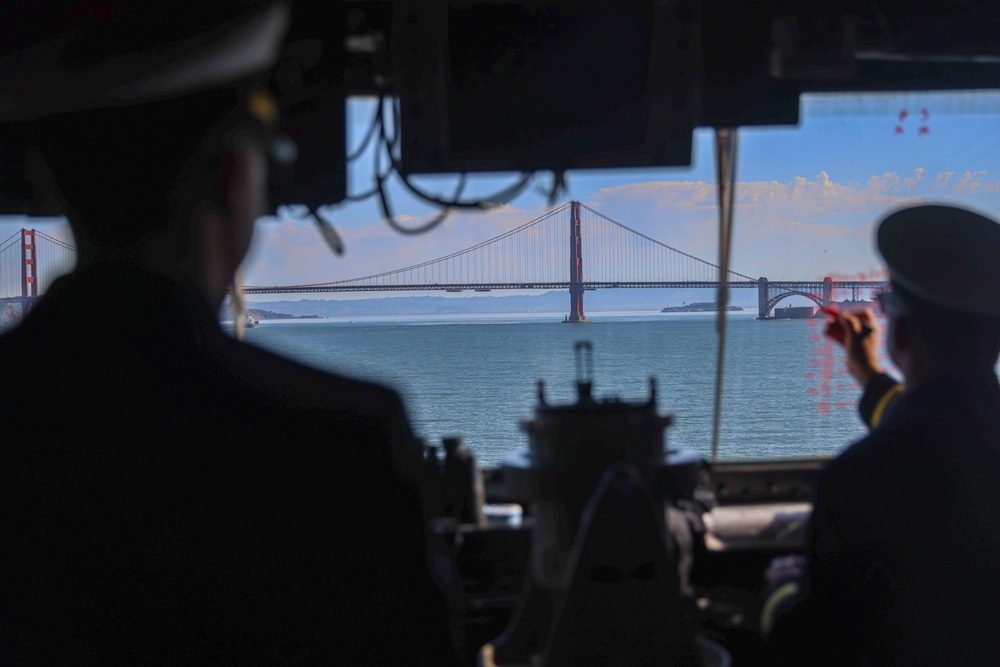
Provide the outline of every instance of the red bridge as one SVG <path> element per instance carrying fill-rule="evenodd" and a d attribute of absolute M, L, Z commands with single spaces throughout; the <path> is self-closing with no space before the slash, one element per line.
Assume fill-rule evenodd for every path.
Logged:
<path fill-rule="evenodd" d="M 826 278 L 820 281 L 772 280 L 731 271 L 722 276 L 717 265 L 670 246 L 626 226 L 581 203 L 574 200 L 501 235 L 465 249 L 415 265 L 351 279 L 301 285 L 245 286 L 245 294 L 313 293 L 409 291 L 484 292 L 505 289 L 567 289 L 570 295 L 568 322 L 585 321 L 584 295 L 587 290 L 626 288 L 717 288 L 724 279 L 730 288 L 745 288 L 758 290 L 758 318 L 768 319 L 778 303 L 791 296 L 804 296 L 820 306 L 833 302 L 833 289 L 850 289 L 855 300 L 860 289 L 878 289 L 887 284 L 883 281 L 843 281 Z M 70 270 L 75 252 L 71 246 L 36 231 L 23 230 L 0 245 L 0 301 L 21 304 L 25 310 L 55 276 Z"/>
<path fill-rule="evenodd" d="M 55 279 L 71 270 L 76 263 L 76 251 L 73 246 L 36 230 L 23 229 L 0 243 L 0 331 L 14 324 L 29 311 L 34 302 L 41 296 Z"/>

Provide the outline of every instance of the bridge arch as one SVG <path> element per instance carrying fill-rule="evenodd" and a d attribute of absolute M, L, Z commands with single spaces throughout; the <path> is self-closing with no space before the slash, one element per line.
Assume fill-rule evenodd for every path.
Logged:
<path fill-rule="evenodd" d="M 774 309 L 777 304 L 786 298 L 793 296 L 802 296 L 807 298 L 814 302 L 817 306 L 824 306 L 823 297 L 808 292 L 793 290 L 783 292 L 768 299 L 764 316 L 765 318 L 769 318 Z"/>

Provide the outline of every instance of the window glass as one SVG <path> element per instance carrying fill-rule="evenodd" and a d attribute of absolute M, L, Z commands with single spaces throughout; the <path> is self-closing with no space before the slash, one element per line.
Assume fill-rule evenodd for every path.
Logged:
<path fill-rule="evenodd" d="M 270 293 L 247 294 L 248 305 L 263 314 L 262 325 L 246 333 L 247 340 L 317 367 L 379 381 L 401 390 L 418 434 L 435 444 L 443 437 L 459 435 L 485 465 L 497 464 L 506 453 L 528 446 L 521 422 L 534 416 L 540 380 L 550 404 L 575 401 L 573 345 L 581 339 L 593 342 L 595 396 L 645 402 L 655 377 L 659 410 L 676 418 L 666 432 L 667 444 L 709 453 L 712 441 L 719 342 L 714 289 L 689 286 L 627 287 L 631 284 L 718 278 L 718 199 L 712 130 L 696 129 L 690 167 L 569 172 L 561 188 L 551 174 L 536 174 L 514 198 L 482 212 L 459 209 L 424 234 L 399 233 L 431 224 L 441 207 L 414 196 L 395 175 L 387 178 L 385 192 L 395 230 L 371 191 L 376 167 L 384 174 L 389 159 L 374 140 L 364 145 L 377 105 L 372 99 L 349 102 L 350 193 L 358 198 L 323 210 L 346 248 L 341 256 L 332 252 L 308 217 L 291 207 L 260 221 L 242 272 L 247 287 L 279 286 Z M 842 353 L 824 337 L 822 319 L 802 318 L 818 304 L 789 284 L 832 282 L 838 307 L 863 307 L 872 297 L 871 287 L 837 287 L 841 284 L 875 283 L 886 279 L 871 239 L 876 221 L 895 208 L 928 200 L 958 204 L 1000 219 L 1000 174 L 994 157 L 1000 153 L 1000 91 L 950 92 L 803 95 L 798 126 L 741 128 L 738 135 L 733 247 L 729 266 L 742 284 L 729 291 L 719 444 L 720 459 L 768 459 L 835 454 L 865 432 L 855 410 L 860 390 L 844 371 Z M 542 284 L 570 280 L 570 202 L 580 202 L 584 324 L 563 323 L 572 310 L 568 289 Z M 438 273 L 402 274 L 378 291 L 324 291 L 322 285 L 426 264 Z M 519 174 L 474 174 L 462 186 L 460 198 L 497 201 Z M 73 242 L 63 219 L 0 218 L 3 239 L 33 227 L 68 246 Z M 410 184 L 445 200 L 454 196 L 460 183 L 456 176 L 422 176 Z M 47 274 L 46 244 L 39 241 L 36 270 L 42 289 L 73 263 L 62 255 L 57 273 Z M 15 285 L 18 259 L 0 264 L 5 285 Z M 762 303 L 759 278 L 768 278 L 770 301 Z M 511 289 L 520 280 L 534 289 Z"/>
<path fill-rule="evenodd" d="M 485 464 L 495 464 L 508 452 L 528 446 L 521 422 L 534 416 L 539 379 L 551 404 L 575 401 L 573 343 L 580 339 L 594 342 L 595 396 L 642 402 L 649 396 L 649 377 L 657 379 L 659 409 L 676 417 L 666 433 L 667 444 L 710 453 L 719 342 L 714 312 L 697 312 L 696 304 L 716 301 L 714 290 L 686 288 L 600 288 L 584 291 L 585 324 L 563 324 L 571 305 L 566 289 L 477 292 L 466 289 L 269 295 L 275 311 L 314 319 L 273 320 L 251 333 L 262 344 L 330 370 L 351 373 L 390 384 L 403 392 L 418 432 L 432 442 L 458 434 Z M 838 307 L 862 307 L 872 299 L 873 289 L 836 285 L 885 280 L 871 237 L 877 220 L 894 208 L 924 201 L 951 202 L 1000 218 L 1000 177 L 994 157 L 1000 150 L 1000 92 L 953 92 L 803 95 L 799 126 L 742 128 L 738 138 L 732 271 L 772 283 L 832 280 Z M 695 131 L 692 165 L 686 168 L 572 172 L 550 206 L 551 175 L 542 175 L 510 203 L 484 212 L 457 212 L 426 234 L 406 235 L 389 228 L 375 198 L 335 207 L 328 213 L 344 240 L 346 253 L 336 258 L 320 243 L 312 225 L 287 217 L 262 221 L 259 250 L 246 273 L 247 285 L 324 283 L 391 271 L 457 253 L 508 233 L 574 200 L 584 206 L 583 279 L 612 281 L 643 253 L 609 261 L 600 255 L 600 230 L 587 222 L 604 216 L 640 234 L 708 263 L 718 264 L 718 203 L 712 130 Z M 844 369 L 842 353 L 824 336 L 822 319 L 791 319 L 818 305 L 806 296 L 792 294 L 774 304 L 767 320 L 760 320 L 758 288 L 732 288 L 727 323 L 719 445 L 721 459 L 768 459 L 835 454 L 865 432 L 856 411 L 859 389 Z M 387 189 L 397 225 L 410 228 L 428 224 L 438 209 L 413 198 L 397 182 Z M 493 269 L 475 267 L 491 260 L 469 252 L 464 265 L 442 264 L 434 283 L 489 281 Z M 463 196 L 486 196 L 516 181 L 516 173 L 471 176 Z M 355 100 L 350 107 L 352 146 L 357 148 L 375 106 L 371 100 Z M 373 151 L 368 151 L 352 165 L 352 192 L 361 193 L 372 183 Z M 445 198 L 453 193 L 457 177 L 417 177 L 413 181 Z M 550 262 L 568 278 L 569 240 Z M 524 254 L 542 230 L 519 231 Z"/>

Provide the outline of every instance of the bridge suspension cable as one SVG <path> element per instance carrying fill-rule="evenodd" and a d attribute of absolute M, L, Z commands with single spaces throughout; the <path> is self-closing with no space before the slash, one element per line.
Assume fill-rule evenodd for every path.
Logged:
<path fill-rule="evenodd" d="M 569 204 L 564 204 L 556 209 L 493 238 L 447 255 L 402 268 L 355 278 L 301 286 L 310 288 L 364 286 L 429 285 L 522 282 L 566 282 L 568 273 L 565 260 L 560 266 L 559 253 L 568 254 L 568 218 Z M 534 237 L 535 243 L 526 242 L 525 237 L 529 234 Z"/>
<path fill-rule="evenodd" d="M 405 267 L 350 279 L 291 286 L 286 291 L 347 291 L 351 289 L 398 289 L 545 288 L 566 287 L 570 280 L 571 203 L 566 203 L 547 213 L 497 236 L 459 251 Z M 632 286 L 649 286 L 662 283 L 709 283 L 719 280 L 719 267 L 628 227 L 589 207 L 580 204 L 584 284 Z M 756 279 L 730 270 L 730 280 L 747 282 Z M 261 293 L 269 288 L 247 286 L 246 291 Z"/>
<path fill-rule="evenodd" d="M 21 232 L 19 231 L 0 244 L 0 298 L 5 298 L 21 296 L 22 284 L 22 277 Z"/>
<path fill-rule="evenodd" d="M 583 249 L 585 282 L 611 283 L 616 282 L 634 283 L 653 282 L 710 282 L 719 280 L 719 269 L 717 265 L 675 248 L 631 228 L 581 203 L 581 223 L 584 240 Z M 728 271 L 730 281 L 752 281 L 756 279 L 733 271 Z"/>

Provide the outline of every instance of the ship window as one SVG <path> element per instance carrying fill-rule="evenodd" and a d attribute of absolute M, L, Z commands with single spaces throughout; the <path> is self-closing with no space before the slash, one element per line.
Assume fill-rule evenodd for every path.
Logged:
<path fill-rule="evenodd" d="M 606 283 L 584 291 L 585 325 L 562 324 L 571 306 L 565 288 L 525 290 L 474 287 L 474 252 L 440 268 L 433 291 L 270 295 L 274 310 L 327 318 L 258 329 L 261 343 L 321 367 L 380 380 L 403 391 L 417 431 L 431 442 L 458 434 L 485 465 L 496 463 L 505 453 L 528 446 L 520 421 L 532 418 L 540 379 L 551 403 L 574 401 L 572 345 L 585 338 L 594 344 L 594 396 L 645 400 L 650 376 L 657 377 L 659 409 L 677 418 L 666 432 L 666 443 L 710 453 L 716 347 L 715 314 L 692 306 L 715 301 L 713 290 L 689 288 L 628 288 L 631 267 L 644 261 L 640 246 L 601 255 L 603 227 L 595 226 L 596 238 L 584 236 L 583 275 Z M 741 128 L 739 135 L 732 270 L 779 285 L 796 281 L 874 282 L 885 278 L 872 243 L 873 223 L 892 208 L 919 201 L 950 201 L 1000 218 L 1000 176 L 994 161 L 1000 150 L 1000 91 L 955 92 L 803 94 L 798 126 Z M 245 267 L 246 284 L 306 284 L 348 279 L 420 264 L 491 240 L 572 201 L 654 240 L 708 262 L 717 264 L 717 201 L 712 130 L 699 127 L 693 135 L 690 167 L 567 172 L 567 188 L 550 207 L 551 174 L 537 175 L 530 188 L 507 205 L 484 212 L 457 212 L 429 233 L 413 237 L 392 232 L 372 200 L 334 207 L 331 216 L 348 250 L 337 259 L 325 249 L 310 224 L 285 219 L 262 221 L 251 261 Z M 794 290 L 772 306 L 789 319 L 758 320 L 758 290 L 732 289 L 731 304 L 744 310 L 730 312 L 719 458 L 742 460 L 834 455 L 865 432 L 855 409 L 860 390 L 844 370 L 842 353 L 822 336 L 821 320 L 799 318 L 817 304 Z M 433 217 L 437 209 L 410 196 L 397 184 L 389 194 L 400 225 L 419 226 Z M 355 99 L 349 105 L 349 145 L 357 146 L 375 106 L 373 100 Z M 537 226 L 489 258 L 500 273 L 546 229 Z M 512 182 L 516 173 L 473 174 L 463 195 L 486 194 Z M 872 288 L 837 288 L 832 297 L 842 307 L 859 307 L 872 300 Z M 371 152 L 351 165 L 351 190 L 358 193 L 371 184 Z M 455 190 L 456 176 L 420 176 L 420 185 L 445 197 Z M 568 246 L 541 260 L 567 266 Z M 250 297 L 257 307 L 269 309 L 263 297 Z"/>
<path fill-rule="evenodd" d="M 326 209 L 347 251 L 335 257 L 306 216 L 287 212 L 261 220 L 242 272 L 247 286 L 313 286 L 310 291 L 247 295 L 252 307 L 283 317 L 251 331 L 253 342 L 320 368 L 381 381 L 402 391 L 417 433 L 432 442 L 458 434 L 487 466 L 528 443 L 520 422 L 533 416 L 540 379 L 551 403 L 575 401 L 573 343 L 585 339 L 593 342 L 594 395 L 638 402 L 648 396 L 649 376 L 657 378 L 659 410 L 676 416 L 666 433 L 667 444 L 710 453 L 716 348 L 715 313 L 688 306 L 715 303 L 715 291 L 694 287 L 637 287 L 650 240 L 681 252 L 661 276 L 688 262 L 718 263 L 718 213 L 712 130 L 700 127 L 693 132 L 691 165 L 686 167 L 568 171 L 561 190 L 550 173 L 537 174 L 522 194 L 485 212 L 458 210 L 427 234 L 404 235 L 388 227 L 374 197 Z M 876 282 L 885 278 L 872 243 L 873 224 L 890 209 L 919 201 L 954 202 L 1000 219 L 1000 177 L 994 157 L 1000 153 L 1000 91 L 806 94 L 801 99 L 798 125 L 742 128 L 739 133 L 732 271 L 777 285 L 799 281 Z M 759 321 L 760 290 L 744 286 L 731 290 L 728 335 L 719 457 L 736 460 L 834 455 L 865 431 L 854 409 L 860 390 L 843 370 L 842 353 L 823 338 L 820 320 L 798 318 L 817 304 L 799 288 L 770 305 L 785 317 Z M 585 324 L 563 324 L 571 303 L 565 286 L 547 287 L 516 266 L 537 239 L 551 233 L 542 224 L 514 231 L 574 200 L 584 206 L 583 265 Z M 454 254 L 426 283 L 374 292 L 320 292 L 315 286 L 427 263 Z M 416 228 L 435 217 L 439 208 L 415 198 L 396 179 L 389 179 L 387 192 L 396 224 Z M 351 99 L 348 105 L 348 153 L 360 148 L 377 103 L 370 99 Z M 73 242 L 63 220 L 3 216 L 1 240 L 25 227 Z M 516 173 L 481 173 L 468 178 L 461 197 L 490 196 L 516 181 Z M 350 195 L 372 187 L 375 143 L 348 166 Z M 559 267 L 552 282 L 569 281 L 569 243 L 532 256 L 533 266 Z M 456 191 L 459 178 L 445 174 L 417 176 L 416 184 L 447 199 Z M 834 289 L 833 299 L 846 308 L 872 299 L 871 288 Z M 510 241 L 478 256 L 466 250 L 506 234 Z M 42 292 L 47 284 L 45 246 L 39 248 L 36 271 Z M 477 271 L 489 272 L 490 285 L 479 285 Z M 613 241 L 624 226 L 632 241 Z"/>

